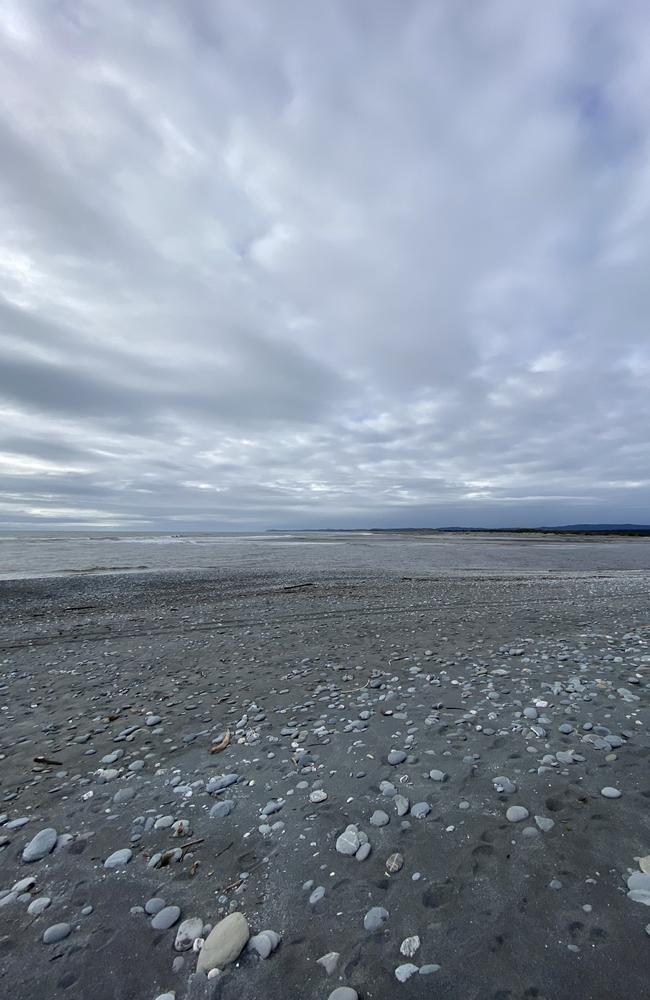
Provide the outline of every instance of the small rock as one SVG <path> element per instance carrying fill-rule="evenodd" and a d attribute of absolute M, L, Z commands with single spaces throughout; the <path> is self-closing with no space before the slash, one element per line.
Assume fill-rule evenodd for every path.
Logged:
<path fill-rule="evenodd" d="M 69 936 L 72 929 L 70 924 L 66 923 L 58 923 L 47 928 L 43 934 L 42 939 L 44 944 L 52 944 L 60 942 Z"/>
<path fill-rule="evenodd" d="M 152 917 L 151 924 L 152 928 L 159 930 L 166 930 L 170 928 L 177 922 L 180 917 L 181 913 L 180 907 L 173 905 L 163 907 Z"/>
<path fill-rule="evenodd" d="M 24 863 L 29 863 L 41 860 L 47 855 L 52 852 L 56 844 L 58 837 L 57 831 L 53 828 L 46 828 L 37 833 L 34 837 L 25 847 L 22 853 L 22 859 Z"/>
<path fill-rule="evenodd" d="M 419 936 L 416 935 L 405 938 L 400 947 L 400 953 L 406 957 L 411 958 L 418 950 L 421 944 Z"/>
<path fill-rule="evenodd" d="M 608 786 L 601 789 L 601 795 L 609 799 L 616 799 L 622 796 L 621 791 L 615 788 Z"/>
<path fill-rule="evenodd" d="M 389 912 L 382 907 L 373 907 L 364 915 L 364 926 L 367 931 L 373 932 L 380 929 L 389 917 Z"/>
<path fill-rule="evenodd" d="M 174 944 L 174 949 L 179 952 L 186 951 L 191 949 L 196 939 L 202 937 L 203 927 L 203 922 L 201 918 L 195 917 L 190 917 L 182 921 L 178 928 Z"/>
<path fill-rule="evenodd" d="M 395 977 L 399 982 L 404 983 L 419 971 L 418 967 L 411 963 L 406 963 L 399 966 L 395 969 Z"/>
<path fill-rule="evenodd" d="M 354 827 L 348 827 L 337 839 L 335 847 L 337 852 L 341 854 L 350 856 L 356 853 L 360 845 L 358 833 Z"/>
<path fill-rule="evenodd" d="M 506 817 L 509 822 L 516 823 L 525 820 L 529 815 L 528 810 L 522 806 L 510 806 L 506 812 Z"/>
<path fill-rule="evenodd" d="M 338 964 L 340 957 L 340 953 L 334 952 L 329 952 L 317 960 L 317 964 L 321 965 L 324 968 L 327 975 L 332 975 Z"/>
<path fill-rule="evenodd" d="M 129 849 L 120 849 L 109 856 L 104 863 L 104 868 L 111 869 L 125 865 L 132 859 L 132 851 Z"/>

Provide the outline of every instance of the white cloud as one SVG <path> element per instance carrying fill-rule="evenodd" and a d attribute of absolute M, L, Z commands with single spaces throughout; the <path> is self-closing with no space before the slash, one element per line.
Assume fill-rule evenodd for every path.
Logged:
<path fill-rule="evenodd" d="M 125 0 L 52 5 L 40 0 L 3 0 L 0 34 L 0 118 L 2 261 L 0 265 L 0 441 L 4 520 L 196 526 L 446 523 L 461 521 L 648 520 L 650 489 L 638 470 L 648 468 L 647 319 L 649 307 L 650 33 L 644 9 L 554 0 L 538 7 L 500 0 L 462 12 L 451 2 L 365 0 L 306 6 L 298 1 L 135 5 Z"/>

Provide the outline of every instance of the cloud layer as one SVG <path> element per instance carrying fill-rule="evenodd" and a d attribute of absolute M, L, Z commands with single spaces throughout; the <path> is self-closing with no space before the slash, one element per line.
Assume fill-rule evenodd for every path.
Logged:
<path fill-rule="evenodd" d="M 229 528 L 650 521 L 650 238 L 650 25 L 646 5 L 558 0 L 535 6 L 502 0 L 461 7 L 450 0 L 331 0 L 327 3 L 145 0 L 0 0 L 0 527 Z"/>

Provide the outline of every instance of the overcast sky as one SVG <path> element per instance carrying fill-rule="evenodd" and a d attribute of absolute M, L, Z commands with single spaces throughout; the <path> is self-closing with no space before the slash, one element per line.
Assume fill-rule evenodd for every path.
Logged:
<path fill-rule="evenodd" d="M 565 523 L 579 521 L 650 521 L 650 19 L 647 0 L 460 3 L 450 0 L 0 0 L 0 527 L 213 528 Z"/>

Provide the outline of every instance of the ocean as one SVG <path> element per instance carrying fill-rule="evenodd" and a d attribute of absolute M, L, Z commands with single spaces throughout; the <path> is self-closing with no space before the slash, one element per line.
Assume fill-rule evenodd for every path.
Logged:
<path fill-rule="evenodd" d="M 412 535 L 407 533 L 333 532 L 301 533 L 111 533 L 53 532 L 0 534 L 0 579 L 92 574 L 194 570 L 317 571 L 346 572 L 352 570 L 420 575 L 453 572 L 581 572 L 650 570 L 650 538 L 593 538 L 570 536 L 539 536 L 459 534 Z"/>

